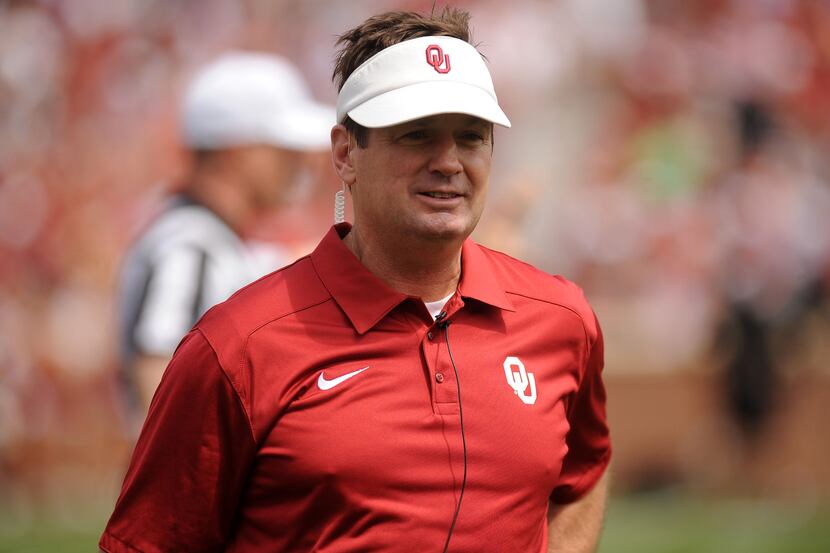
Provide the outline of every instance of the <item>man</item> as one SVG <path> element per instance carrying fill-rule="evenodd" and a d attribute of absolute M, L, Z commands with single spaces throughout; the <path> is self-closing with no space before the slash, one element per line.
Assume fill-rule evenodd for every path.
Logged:
<path fill-rule="evenodd" d="M 249 286 L 207 314 L 181 343 L 156 395 L 114 513 L 99 544 L 105 551 L 326 551 L 588 552 L 596 546 L 605 496 L 604 472 L 610 453 L 601 377 L 602 341 L 593 313 L 577 287 L 468 240 L 483 208 L 493 146 L 492 124 L 510 125 L 498 104 L 484 59 L 470 43 L 467 13 L 448 9 L 435 17 L 399 12 L 375 16 L 341 37 L 335 76 L 339 83 L 338 124 L 330 132 L 335 168 L 353 196 L 354 223 L 336 225 L 311 255 Z"/>
<path fill-rule="evenodd" d="M 120 284 L 122 363 L 131 416 L 130 425 L 139 428 L 162 373 L 179 341 L 208 308 L 222 301 L 238 289 L 284 263 L 286 259 L 260 254 L 277 253 L 251 247 L 239 237 L 246 228 L 279 205 L 302 166 L 304 152 L 326 150 L 335 109 L 313 102 L 299 73 L 285 60 L 265 53 L 236 52 L 225 54 L 201 70 L 189 84 L 182 106 L 182 133 L 185 144 L 192 153 L 193 163 L 182 193 L 170 198 L 160 215 L 142 232 L 125 259 Z"/>

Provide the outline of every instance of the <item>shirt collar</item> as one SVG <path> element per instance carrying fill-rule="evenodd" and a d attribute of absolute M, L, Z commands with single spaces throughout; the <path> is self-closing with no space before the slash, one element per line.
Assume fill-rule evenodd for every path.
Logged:
<path fill-rule="evenodd" d="M 341 223 L 332 227 L 312 253 L 311 260 L 323 284 L 360 334 L 367 332 L 396 307 L 410 297 L 394 290 L 368 270 L 343 243 L 342 239 L 352 229 L 349 223 Z M 459 285 L 459 292 L 462 297 L 472 298 L 496 307 L 512 311 L 513 307 L 494 273 L 492 264 L 478 245 L 469 239 L 464 242 L 462 249 L 462 273 Z"/>
<path fill-rule="evenodd" d="M 514 306 L 505 293 L 504 287 L 498 277 L 494 266 L 481 246 L 468 238 L 462 245 L 462 272 L 459 284 L 459 293 L 464 298 L 472 298 L 503 310 L 515 311 Z"/>

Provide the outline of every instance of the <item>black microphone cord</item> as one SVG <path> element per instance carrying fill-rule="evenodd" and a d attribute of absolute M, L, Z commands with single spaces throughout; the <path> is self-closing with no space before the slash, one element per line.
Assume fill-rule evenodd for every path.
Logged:
<path fill-rule="evenodd" d="M 458 371 L 453 358 L 450 345 L 448 328 L 451 323 L 448 322 L 438 324 L 444 329 L 448 352 L 455 374 L 457 385 L 459 412 L 463 450 L 463 475 L 461 489 L 455 512 L 449 530 L 443 550 L 443 553 L 447 552 L 454 529 L 460 510 L 466 485 L 467 475 L 467 450 L 462 408 L 461 399 L 460 381 Z"/>

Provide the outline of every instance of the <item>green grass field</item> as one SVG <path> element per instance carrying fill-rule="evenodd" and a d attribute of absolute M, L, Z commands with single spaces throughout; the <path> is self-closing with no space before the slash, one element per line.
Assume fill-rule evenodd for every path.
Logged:
<path fill-rule="evenodd" d="M 647 497 L 617 497 L 610 504 L 599 553 L 830 553 L 830 504 L 820 508 L 734 500 L 717 501 L 681 498 L 674 496 L 651 496 Z M 6 510 L 5 521 L 0 521 L 0 553 L 86 553 L 96 551 L 97 538 L 108 514 L 100 510 L 72 516 L 50 517 L 35 517 L 26 524 L 9 525 L 12 514 Z"/>
<path fill-rule="evenodd" d="M 680 500 L 673 496 L 662 497 L 616 498 L 610 503 L 599 553 L 830 553 L 830 505 L 816 506 L 799 506 L 735 500 L 711 501 L 684 499 Z"/>

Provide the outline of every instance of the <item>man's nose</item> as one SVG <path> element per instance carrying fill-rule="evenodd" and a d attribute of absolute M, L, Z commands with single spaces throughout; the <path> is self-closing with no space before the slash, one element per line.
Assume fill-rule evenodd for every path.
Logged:
<path fill-rule="evenodd" d="M 446 177 L 454 175 L 463 171 L 463 167 L 460 161 L 459 156 L 458 146 L 453 136 L 449 135 L 441 138 L 435 142 L 429 167 L 430 171 L 436 172 Z"/>

